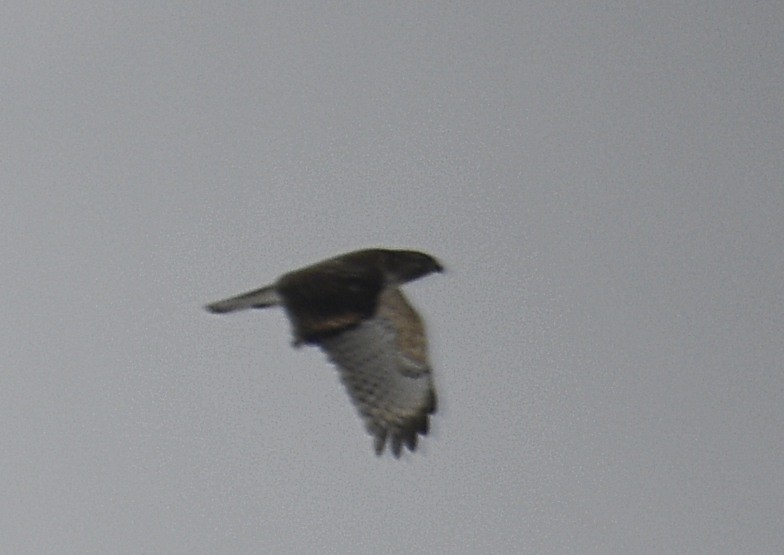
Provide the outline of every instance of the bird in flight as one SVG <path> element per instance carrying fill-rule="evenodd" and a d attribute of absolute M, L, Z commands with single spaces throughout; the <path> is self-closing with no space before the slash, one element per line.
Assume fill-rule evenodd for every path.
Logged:
<path fill-rule="evenodd" d="M 374 441 L 375 453 L 380 456 L 388 440 L 393 456 L 399 457 L 404 445 L 412 452 L 416 449 L 418 435 L 427 435 L 429 428 L 429 416 L 436 412 L 436 396 L 427 351 L 427 343 L 423 321 L 400 290 L 401 285 L 435 272 L 443 272 L 443 267 L 434 257 L 421 252 L 406 250 L 366 249 L 343 254 L 285 274 L 271 285 L 209 304 L 204 308 L 213 313 L 226 313 L 244 309 L 282 306 L 291 322 L 295 346 L 310 344 L 320 346 L 339 370 L 340 377 Z"/>

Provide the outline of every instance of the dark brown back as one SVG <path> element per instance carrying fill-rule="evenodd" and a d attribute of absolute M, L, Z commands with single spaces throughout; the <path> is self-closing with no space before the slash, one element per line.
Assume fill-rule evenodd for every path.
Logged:
<path fill-rule="evenodd" d="M 298 342 L 315 343 L 320 339 L 357 325 L 363 320 L 371 317 L 375 312 L 379 296 L 385 284 L 385 276 L 376 251 L 370 250 L 353 253 L 325 261 L 284 275 L 277 282 L 276 289 L 282 297 Z"/>

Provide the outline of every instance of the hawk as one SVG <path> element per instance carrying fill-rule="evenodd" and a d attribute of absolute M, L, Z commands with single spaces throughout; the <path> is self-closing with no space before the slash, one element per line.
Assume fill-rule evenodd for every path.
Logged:
<path fill-rule="evenodd" d="M 422 252 L 404 250 L 366 249 L 345 254 L 284 274 L 273 284 L 207 305 L 206 309 L 213 313 L 225 313 L 243 309 L 282 306 L 291 322 L 295 345 L 319 345 L 339 370 L 341 379 L 374 441 L 375 453 L 380 456 L 388 440 L 393 455 L 398 458 L 404 445 L 412 452 L 416 449 L 418 434 L 427 435 L 429 427 L 429 416 L 436 412 L 436 398 L 427 351 L 427 344 L 423 321 L 400 290 L 401 285 L 435 272 L 443 272 L 443 267 L 436 259 Z"/>

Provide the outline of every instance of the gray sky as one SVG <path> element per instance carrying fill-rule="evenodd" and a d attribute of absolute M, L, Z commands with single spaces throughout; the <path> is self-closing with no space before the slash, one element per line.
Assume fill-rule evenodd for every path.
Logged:
<path fill-rule="evenodd" d="M 447 553 L 779 553 L 784 551 L 784 130 L 784 10 L 778 2 L 660 2 L 636 7 L 595 3 L 310 3 L 228 7 L 201 3 L 9 3 L 0 8 L 2 141 L 0 386 L 0 541 L 7 552 L 64 553 L 442 552 Z M 283 272 L 347 250 L 374 245 L 419 248 L 440 257 L 450 271 L 406 287 L 427 320 L 442 409 L 416 455 L 378 458 L 333 369 L 317 349 L 291 350 L 288 324 L 282 312 L 253 312 L 218 318 L 201 310 L 203 303 L 264 284 Z"/>

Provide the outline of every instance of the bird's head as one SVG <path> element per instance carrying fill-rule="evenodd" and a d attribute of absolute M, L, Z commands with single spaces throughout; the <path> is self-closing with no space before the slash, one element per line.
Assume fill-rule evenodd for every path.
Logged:
<path fill-rule="evenodd" d="M 392 281 L 401 284 L 423 277 L 431 273 L 444 271 L 443 267 L 436 259 L 429 255 L 418 251 L 402 250 L 388 250 L 384 252 L 384 264 L 386 272 Z"/>

